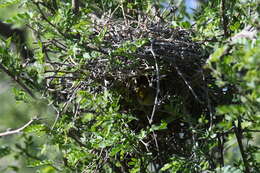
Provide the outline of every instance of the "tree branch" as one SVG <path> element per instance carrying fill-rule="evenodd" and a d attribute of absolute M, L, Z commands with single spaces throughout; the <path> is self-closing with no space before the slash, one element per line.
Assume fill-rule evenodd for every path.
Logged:
<path fill-rule="evenodd" d="M 61 31 L 60 30 L 60 29 L 48 20 L 48 19 L 45 15 L 40 6 L 39 3 L 35 2 L 33 2 L 36 6 L 41 15 L 44 20 L 45 21 L 51 26 L 61 35 L 65 38 L 68 37 Z"/>
<path fill-rule="evenodd" d="M 241 127 L 241 120 L 239 117 L 238 121 L 238 125 L 236 126 L 234 122 L 233 123 L 234 130 L 237 140 L 240 151 L 244 165 L 245 169 L 245 172 L 249 173 L 250 172 L 249 165 L 247 158 L 247 154 L 246 153 L 242 142 L 243 136 L 243 131 Z"/>
<path fill-rule="evenodd" d="M 154 102 L 154 104 L 152 112 L 151 117 L 148 119 L 150 124 L 152 124 L 154 115 L 157 107 L 158 105 L 158 98 L 160 91 L 160 80 L 159 69 L 156 56 L 154 50 L 153 51 L 154 46 L 154 42 L 157 40 L 153 40 L 151 43 L 151 48 L 150 50 L 153 56 L 155 62 L 156 78 L 156 94 Z"/>
<path fill-rule="evenodd" d="M 0 137 L 5 136 L 7 136 L 15 134 L 22 132 L 25 128 L 32 124 L 34 121 L 38 120 L 40 119 L 36 117 L 32 119 L 31 120 L 21 127 L 17 129 L 9 131 L 8 129 L 6 132 L 4 132 L 0 133 Z"/>
<path fill-rule="evenodd" d="M 29 94 L 32 98 L 36 99 L 36 98 L 32 91 L 21 81 L 16 77 L 18 76 L 13 75 L 8 69 L 1 64 L 0 65 L 0 69 L 2 69 L 2 71 L 3 71 L 15 81 L 19 86 Z"/>
<path fill-rule="evenodd" d="M 79 0 L 72 0 L 72 9 L 74 14 L 77 15 L 79 12 Z"/>
<path fill-rule="evenodd" d="M 226 15 L 226 0 L 222 0 L 221 3 L 221 10 L 222 22 L 224 33 L 225 38 L 227 38 L 229 34 L 228 31 L 228 19 Z"/>

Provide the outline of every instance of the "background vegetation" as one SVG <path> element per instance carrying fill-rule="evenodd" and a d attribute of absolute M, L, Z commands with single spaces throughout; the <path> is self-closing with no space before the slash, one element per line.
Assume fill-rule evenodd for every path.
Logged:
<path fill-rule="evenodd" d="M 44 173 L 65 172 L 236 172 L 259 172 L 259 142 L 260 72 L 260 46 L 259 25 L 260 3 L 256 0 L 234 0 L 198 1 L 197 9 L 188 9 L 190 1 L 152 1 L 124 0 L 120 1 L 70 0 L 5 0 L 0 2 L 2 21 L 7 26 L 11 26 L 8 31 L 13 34 L 1 34 L 0 52 L 1 84 L 1 118 L 0 122 L 1 136 L 0 142 L 1 172 L 40 172 Z M 22 127 L 28 122 L 27 126 L 17 131 L 8 130 Z M 20 38 L 19 33 L 26 35 L 26 41 Z M 168 58 L 173 55 L 176 60 Z"/>

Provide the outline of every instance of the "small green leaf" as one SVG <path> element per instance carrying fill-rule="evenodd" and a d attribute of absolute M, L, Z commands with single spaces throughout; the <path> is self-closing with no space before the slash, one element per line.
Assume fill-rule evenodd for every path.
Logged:
<path fill-rule="evenodd" d="M 82 122 L 87 122 L 91 121 L 94 117 L 94 114 L 90 113 L 87 113 L 83 115 Z"/>
<path fill-rule="evenodd" d="M 38 136 L 41 136 L 45 134 L 46 132 L 46 127 L 42 124 L 35 124 L 31 125 L 25 128 L 24 131 L 26 133 L 32 133 Z"/>
<path fill-rule="evenodd" d="M 223 54 L 227 48 L 227 46 L 222 46 L 224 47 L 217 48 L 214 53 L 210 55 L 210 59 L 209 57 L 210 62 L 217 62 L 219 59 Z"/>
<path fill-rule="evenodd" d="M 161 169 L 161 171 L 165 171 L 171 168 L 173 166 L 169 163 L 165 164 Z"/>
<path fill-rule="evenodd" d="M 53 161 L 49 160 L 42 160 L 44 161 L 36 160 L 28 160 L 28 165 L 26 166 L 31 167 L 36 167 L 49 165 L 53 164 Z"/>

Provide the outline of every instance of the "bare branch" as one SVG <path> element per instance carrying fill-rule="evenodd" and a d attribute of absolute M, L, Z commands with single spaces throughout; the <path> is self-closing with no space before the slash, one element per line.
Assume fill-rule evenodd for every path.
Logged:
<path fill-rule="evenodd" d="M 156 78 L 156 94 L 154 102 L 154 104 L 151 116 L 148 120 L 149 120 L 150 125 L 152 124 L 154 115 L 157 107 L 158 105 L 158 98 L 160 90 L 160 76 L 159 69 L 156 56 L 155 53 L 153 49 L 154 43 L 157 40 L 152 40 L 151 44 L 151 48 L 150 50 L 153 56 L 155 62 Z M 159 147 L 156 137 L 156 135 L 154 131 L 152 131 L 154 140 L 155 142 L 157 151 L 159 151 Z"/>
<path fill-rule="evenodd" d="M 154 104 L 151 116 L 149 119 L 149 123 L 152 124 L 154 115 L 155 113 L 155 111 L 158 105 L 158 98 L 160 90 L 160 80 L 159 69 L 155 53 L 153 49 L 153 45 L 155 41 L 154 39 L 151 43 L 151 50 L 150 50 L 153 56 L 155 62 L 156 78 L 156 94 L 154 102 Z"/>
<path fill-rule="evenodd" d="M 7 136 L 15 134 L 22 132 L 25 128 L 32 124 L 34 121 L 38 120 L 40 119 L 36 117 L 32 119 L 31 120 L 21 127 L 17 129 L 9 131 L 8 129 L 6 132 L 4 132 L 0 133 L 0 137 L 5 136 Z"/>

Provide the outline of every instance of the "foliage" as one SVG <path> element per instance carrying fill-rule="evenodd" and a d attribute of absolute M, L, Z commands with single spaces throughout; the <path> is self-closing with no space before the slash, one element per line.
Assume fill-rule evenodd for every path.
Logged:
<path fill-rule="evenodd" d="M 14 153 L 16 159 L 25 158 L 28 167 L 32 167 L 43 173 L 66 172 L 201 172 L 259 172 L 259 148 L 254 142 L 255 132 L 259 132 L 260 97 L 259 76 L 260 59 L 259 12 L 259 2 L 255 1 L 211 1 L 203 3 L 194 12 L 193 16 L 186 12 L 184 2 L 168 4 L 164 1 L 125 1 L 100 1 L 86 0 L 81 2 L 79 10 L 69 1 L 55 0 L 21 1 L 6 1 L 5 3 L 19 3 L 19 7 L 28 9 L 5 21 L 9 23 L 25 23 L 33 36 L 31 47 L 24 43 L 19 43 L 15 36 L 7 38 L 1 37 L 0 48 L 0 68 L 18 84 L 14 89 L 15 99 L 32 105 L 35 99 L 45 99 L 56 112 L 56 120 L 50 125 L 43 120 L 26 127 L 21 138 L 14 147 L 0 147 L 1 157 Z M 225 151 L 230 141 L 234 141 L 242 157 L 231 162 L 226 159 Z M 140 102 L 140 89 L 148 89 L 154 100 L 153 104 L 145 105 Z M 33 52 L 33 57 L 25 57 L 19 53 L 20 44 Z"/>

